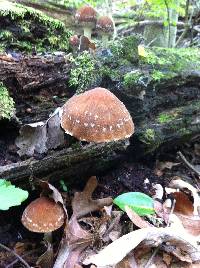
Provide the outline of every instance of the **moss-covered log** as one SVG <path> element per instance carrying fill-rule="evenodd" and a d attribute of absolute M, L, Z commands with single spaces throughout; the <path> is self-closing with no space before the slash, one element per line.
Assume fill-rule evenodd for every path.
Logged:
<path fill-rule="evenodd" d="M 33 8 L 14 3 L 7 1 L 1 1 L 0 10 L 0 52 L 6 50 L 25 52 L 42 52 L 60 50 L 64 51 L 68 51 L 69 47 L 68 39 L 71 34 L 71 31 L 66 29 L 63 23 L 60 21 L 47 16 L 43 13 Z"/>
<path fill-rule="evenodd" d="M 138 156 L 153 151 L 160 146 L 183 140 L 190 136 L 200 132 L 200 54 L 198 49 L 163 49 L 159 48 L 145 49 L 141 47 L 138 55 L 138 46 L 140 42 L 138 37 L 131 36 L 116 41 L 110 45 L 110 50 L 97 49 L 94 56 L 87 52 L 77 53 L 69 58 L 63 55 L 23 56 L 19 59 L 8 59 L 3 55 L 0 59 L 0 79 L 8 89 L 16 104 L 16 115 L 22 123 L 30 123 L 46 119 L 55 108 L 62 105 L 76 90 L 80 92 L 95 86 L 107 87 L 121 99 L 130 111 L 136 126 L 136 133 L 131 139 L 131 152 Z M 48 177 L 51 172 L 50 178 L 61 175 L 69 178 L 71 174 L 77 175 L 105 170 L 111 160 L 116 158 L 116 147 L 123 149 L 117 142 L 115 149 L 109 145 L 95 145 L 95 154 L 93 154 L 93 147 L 83 147 L 78 150 L 59 148 L 57 152 L 49 152 L 45 157 L 40 155 L 41 160 L 30 159 L 7 165 L 0 168 L 0 177 L 15 179 L 26 180 L 29 175 L 40 178 L 44 176 Z M 9 145 L 14 143 L 15 138 L 18 134 L 19 127 L 17 127 Z M 0 135 L 1 142 L 5 143 L 6 135 Z M 70 164 L 66 167 L 65 165 L 68 160 Z"/>

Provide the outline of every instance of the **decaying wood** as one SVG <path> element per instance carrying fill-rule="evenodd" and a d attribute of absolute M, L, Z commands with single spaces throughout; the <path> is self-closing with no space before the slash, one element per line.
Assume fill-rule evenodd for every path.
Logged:
<path fill-rule="evenodd" d="M 137 157 L 142 156 L 147 153 L 155 151 L 161 145 L 174 144 L 200 132 L 200 72 L 197 70 L 188 70 L 188 72 L 183 74 L 178 73 L 175 77 L 158 82 L 155 84 L 149 83 L 142 85 L 139 89 L 135 87 L 131 88 L 124 88 L 121 81 L 112 80 L 102 77 L 97 85 L 107 87 L 125 104 L 132 116 L 135 124 L 136 132 L 131 139 L 129 152 Z M 3 81 L 16 101 L 17 116 L 22 124 L 36 122 L 47 119 L 50 113 L 60 106 L 74 93 L 73 89 L 68 87 L 69 75 L 71 66 L 66 57 L 62 55 L 50 55 L 46 56 L 30 56 L 23 57 L 18 61 L 11 62 L 0 59 L 0 80 Z M 111 163 L 120 157 L 115 151 L 124 151 L 126 146 L 121 143 L 116 143 L 113 145 L 107 144 L 84 146 L 77 149 L 73 149 L 73 143 L 70 149 L 62 148 L 48 152 L 45 157 L 41 156 L 38 160 L 34 158 L 0 167 L 0 178 L 4 178 L 13 180 L 22 184 L 25 182 L 25 185 L 31 176 L 36 180 L 44 177 L 52 179 L 68 178 L 72 178 L 88 175 L 95 175 L 97 172 L 102 171 L 109 167 Z M 162 114 L 172 116 L 162 122 Z M 56 94 L 56 101 L 53 100 Z M 143 95 L 139 94 L 144 91 Z M 29 109 L 26 108 L 28 104 Z"/>
<path fill-rule="evenodd" d="M 64 178 L 68 178 L 72 182 L 77 179 L 81 179 L 81 177 L 94 175 L 104 168 L 108 168 L 113 164 L 120 160 L 120 152 L 122 153 L 126 148 L 128 144 L 126 140 L 121 142 L 117 142 L 98 145 L 92 143 L 83 147 L 79 144 L 77 144 L 77 148 L 73 149 L 71 148 L 60 150 L 56 152 L 52 152 L 47 156 L 39 160 L 32 158 L 27 159 L 27 160 L 0 167 L 0 178 L 12 180 L 16 184 L 24 185 L 26 188 L 38 182 L 38 179 L 47 179 L 53 181 Z"/>

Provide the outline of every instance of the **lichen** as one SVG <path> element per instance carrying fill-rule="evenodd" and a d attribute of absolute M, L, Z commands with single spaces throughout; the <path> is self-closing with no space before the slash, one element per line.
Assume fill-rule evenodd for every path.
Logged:
<path fill-rule="evenodd" d="M 11 96 L 10 98 L 8 91 L 5 86 L 4 86 L 2 82 L 0 82 L 0 119 L 4 118 L 9 119 L 11 118 L 14 113 L 15 109 L 14 108 L 14 102 L 12 98 Z"/>
<path fill-rule="evenodd" d="M 72 32 L 66 29 L 63 23 L 58 20 L 49 17 L 42 12 L 30 7 L 26 7 L 22 5 L 4 1 L 0 8 L 0 17 L 2 22 L 0 26 L 2 31 L 1 30 L 0 39 L 1 47 L 4 50 L 9 49 L 13 49 L 18 51 L 22 51 L 31 52 L 35 48 L 37 52 L 46 51 L 50 51 L 59 50 L 68 51 L 69 47 L 69 37 L 71 36 Z"/>
<path fill-rule="evenodd" d="M 71 61 L 73 64 L 73 68 L 72 68 L 70 73 L 69 84 L 70 86 L 74 86 L 77 90 L 76 89 L 76 93 L 81 93 L 88 89 L 91 84 L 92 81 L 94 81 L 95 73 L 95 60 L 94 58 L 89 52 L 85 51 L 84 52 L 80 54 L 76 57 L 71 57 Z"/>

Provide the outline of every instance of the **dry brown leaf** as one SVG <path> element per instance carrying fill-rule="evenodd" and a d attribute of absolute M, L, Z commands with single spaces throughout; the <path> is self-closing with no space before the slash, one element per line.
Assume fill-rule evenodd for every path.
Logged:
<path fill-rule="evenodd" d="M 193 202 L 193 215 L 198 215 L 198 207 L 200 207 L 200 198 L 198 192 L 198 190 L 190 184 L 189 183 L 184 181 L 180 179 L 175 176 L 173 180 L 170 183 L 169 187 L 183 190 L 186 189 L 190 191 L 192 195 L 194 201 Z"/>
<path fill-rule="evenodd" d="M 47 250 L 39 257 L 36 263 L 39 267 L 52 268 L 53 264 L 53 256 L 54 258 L 53 249 L 53 245 L 47 241 L 46 242 L 47 246 Z"/>
<path fill-rule="evenodd" d="M 154 226 L 152 225 L 147 221 L 146 221 L 135 212 L 127 206 L 125 206 L 125 210 L 127 214 L 130 219 L 134 224 L 135 225 L 140 228 L 144 228 Z"/>
<path fill-rule="evenodd" d="M 162 257 L 164 262 L 165 262 L 168 267 L 171 263 L 172 261 L 172 256 L 164 252 L 163 253 L 163 257 Z"/>
<path fill-rule="evenodd" d="M 95 238 L 90 232 L 83 229 L 78 222 L 77 219 L 82 217 L 93 211 L 101 209 L 105 206 L 112 204 L 112 198 L 107 198 L 95 200 L 92 199 L 92 194 L 96 187 L 97 183 L 96 177 L 92 176 L 88 181 L 82 193 L 81 192 L 75 193 L 74 197 L 72 201 L 73 214 L 65 230 L 65 234 L 62 240 L 61 245 L 56 262 L 54 265 L 54 268 L 66 268 L 73 267 L 77 264 L 80 265 L 80 258 L 83 251 L 90 245 L 94 242 Z M 100 228 L 103 226 L 101 225 L 98 227 Z"/>
<path fill-rule="evenodd" d="M 182 223 L 184 227 L 187 232 L 194 236 L 199 236 L 200 234 L 200 217 L 198 216 L 188 216 L 176 213 L 177 217 L 178 216 Z"/>
<path fill-rule="evenodd" d="M 40 185 L 43 190 L 42 196 L 43 194 L 46 195 L 47 195 L 54 199 L 54 200 L 57 204 L 59 202 L 62 206 L 65 212 L 66 218 L 68 218 L 68 214 L 65 206 L 64 203 L 61 193 L 52 185 L 46 181 L 40 181 Z"/>
<path fill-rule="evenodd" d="M 155 175 L 160 176 L 162 176 L 164 172 L 162 172 L 166 169 L 170 169 L 171 170 L 173 166 L 176 166 L 180 164 L 181 163 L 176 163 L 168 161 L 162 162 L 161 162 L 157 160 L 156 163 L 156 167 L 154 171 Z"/>
<path fill-rule="evenodd" d="M 120 262 L 127 254 L 141 243 L 147 244 L 152 247 L 159 246 L 164 243 L 169 253 L 171 249 L 173 255 L 177 250 L 180 251 L 180 256 L 182 252 L 183 257 L 188 256 L 187 261 L 191 262 L 196 261 L 200 261 L 200 251 L 198 247 L 196 239 L 182 230 L 176 229 L 169 227 L 163 228 L 149 227 L 134 231 L 121 237 L 110 244 L 105 248 L 97 254 L 89 257 L 85 259 L 83 263 L 87 265 L 91 263 L 99 266 L 114 265 Z"/>
<path fill-rule="evenodd" d="M 176 200 L 174 210 L 175 215 L 176 213 L 184 215 L 192 216 L 193 214 L 194 209 L 193 204 L 187 195 L 183 192 L 179 191 L 180 192 L 176 192 L 172 193 L 172 195 L 175 199 Z"/>
<path fill-rule="evenodd" d="M 139 268 L 139 266 L 137 265 L 133 252 L 131 255 L 131 253 L 129 254 L 121 261 L 114 267 L 116 268 Z"/>
<path fill-rule="evenodd" d="M 73 214 L 74 215 L 78 218 L 82 217 L 86 215 L 91 212 L 98 210 L 104 207 L 104 206 L 108 206 L 112 204 L 113 201 L 111 197 L 100 199 L 94 200 L 92 199 L 92 195 L 97 186 L 97 180 L 95 176 L 92 176 L 88 181 L 83 191 L 84 192 L 76 192 L 75 194 L 72 202 Z"/>

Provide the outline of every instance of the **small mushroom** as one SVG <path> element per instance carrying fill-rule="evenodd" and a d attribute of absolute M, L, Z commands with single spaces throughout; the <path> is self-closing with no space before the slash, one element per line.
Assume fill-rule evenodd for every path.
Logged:
<path fill-rule="evenodd" d="M 97 21 L 96 26 L 96 30 L 101 34 L 102 38 L 103 46 L 106 47 L 107 47 L 108 43 L 109 37 L 113 35 L 114 29 L 114 25 L 112 19 L 107 16 L 104 16 L 100 17 Z"/>
<path fill-rule="evenodd" d="M 78 24 L 83 27 L 84 31 L 84 36 L 86 36 L 90 41 L 91 37 L 91 34 L 92 30 L 95 26 L 97 17 L 97 13 L 96 12 L 92 7 L 88 6 L 84 6 L 79 9 L 78 9 L 76 13 L 75 18 Z"/>
<path fill-rule="evenodd" d="M 64 211 L 61 205 L 60 205 L 53 200 L 47 197 L 40 197 L 35 200 L 28 205 L 24 211 L 21 220 L 23 225 L 29 230 L 33 232 L 42 233 L 44 233 L 44 237 L 47 241 L 51 242 L 51 232 L 59 228 L 63 225 L 64 221 Z"/>
<path fill-rule="evenodd" d="M 78 95 L 76 95 L 71 98 L 64 104 L 63 109 L 61 120 L 61 125 L 65 132 L 73 136 L 82 141 L 93 142 L 98 142 L 96 143 L 114 141 L 124 139 L 129 137 L 133 134 L 134 130 L 134 125 L 131 117 L 128 111 L 123 103 L 112 93 L 108 90 L 104 88 L 95 88 Z"/>

